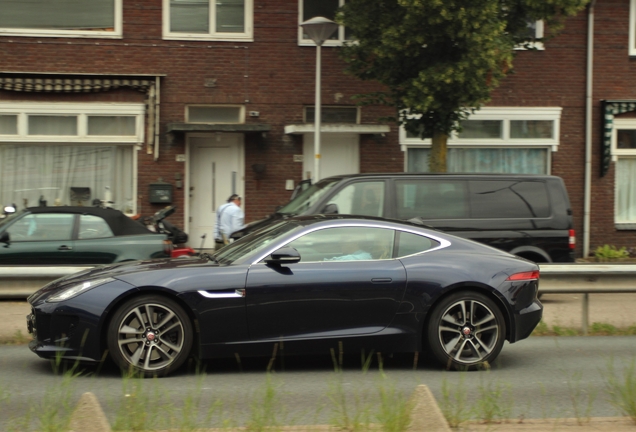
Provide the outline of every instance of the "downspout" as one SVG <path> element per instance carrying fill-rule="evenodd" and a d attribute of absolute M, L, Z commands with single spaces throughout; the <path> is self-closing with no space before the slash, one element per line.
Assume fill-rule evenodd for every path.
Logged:
<path fill-rule="evenodd" d="M 154 129 L 154 161 L 157 161 L 159 157 L 160 120 L 160 77 L 156 75 L 155 80 L 155 86 L 156 90 L 155 101 L 155 108 Z"/>
<path fill-rule="evenodd" d="M 586 108 L 585 131 L 585 172 L 584 195 L 584 215 L 583 238 L 583 257 L 589 256 L 590 242 L 591 194 L 592 158 L 592 136 L 593 102 L 592 98 L 593 88 L 593 59 L 594 37 L 594 9 L 596 0 L 592 0 L 589 5 L 588 12 L 587 58 L 586 83 Z"/>

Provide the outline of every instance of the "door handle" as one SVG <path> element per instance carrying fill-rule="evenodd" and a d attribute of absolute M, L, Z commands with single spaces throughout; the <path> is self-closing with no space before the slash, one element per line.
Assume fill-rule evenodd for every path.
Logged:
<path fill-rule="evenodd" d="M 59 247 L 58 250 L 63 251 L 71 251 L 72 249 L 72 247 L 65 245 L 63 245 Z"/>
<path fill-rule="evenodd" d="M 392 282 L 392 278 L 372 278 L 371 281 L 373 283 L 388 283 Z"/>

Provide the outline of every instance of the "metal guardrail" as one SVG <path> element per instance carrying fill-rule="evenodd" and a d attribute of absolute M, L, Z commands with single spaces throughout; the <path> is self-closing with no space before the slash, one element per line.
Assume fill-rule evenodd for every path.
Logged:
<path fill-rule="evenodd" d="M 636 293 L 636 264 L 541 264 L 540 268 L 541 272 L 539 290 L 540 294 L 582 294 L 582 318 L 581 322 L 583 335 L 587 335 L 589 324 L 589 294 L 596 293 Z"/>
<path fill-rule="evenodd" d="M 18 299 L 24 299 L 37 290 L 52 281 L 67 275 L 81 271 L 94 266 L 0 266 L 0 298 L 9 299 L 13 298 Z"/>
<path fill-rule="evenodd" d="M 636 264 L 540 264 L 541 274 L 539 293 L 544 294 L 582 294 L 582 326 L 583 334 L 587 334 L 589 319 L 589 294 L 596 293 L 636 293 Z M 46 284 L 58 278 L 90 268 L 92 266 L 0 266 L 0 298 L 25 298 Z"/>

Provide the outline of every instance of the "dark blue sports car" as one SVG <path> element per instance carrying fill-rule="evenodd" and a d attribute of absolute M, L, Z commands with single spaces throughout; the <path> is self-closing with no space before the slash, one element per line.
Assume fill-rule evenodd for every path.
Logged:
<path fill-rule="evenodd" d="M 186 259 L 149 260 L 98 267 L 52 282 L 28 298 L 32 308 L 27 327 L 34 336 L 29 348 L 41 357 L 100 361 L 106 352 L 123 369 L 133 368 L 144 376 L 165 375 L 180 367 L 189 356 L 208 357 L 270 355 L 275 344 L 284 343 L 285 354 L 325 353 L 342 343 L 345 351 L 417 352 L 429 349 L 446 368 L 471 369 L 495 360 L 505 340 L 512 342 L 527 338 L 541 319 L 543 306 L 537 298 L 539 271 L 537 264 L 481 244 L 409 223 L 373 218 L 320 215 L 286 219 L 239 239 L 216 254 Z"/>

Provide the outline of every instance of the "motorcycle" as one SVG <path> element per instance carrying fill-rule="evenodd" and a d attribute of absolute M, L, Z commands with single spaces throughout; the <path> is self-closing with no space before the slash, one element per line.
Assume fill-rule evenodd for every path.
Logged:
<path fill-rule="evenodd" d="M 176 211 L 176 207 L 172 205 L 158 211 L 152 216 L 146 217 L 142 219 L 142 223 L 151 231 L 159 233 L 166 234 L 173 245 L 171 253 L 171 258 L 185 258 L 199 255 L 193 248 L 184 245 L 188 240 L 188 234 L 181 230 L 165 219 L 171 215 Z"/>

